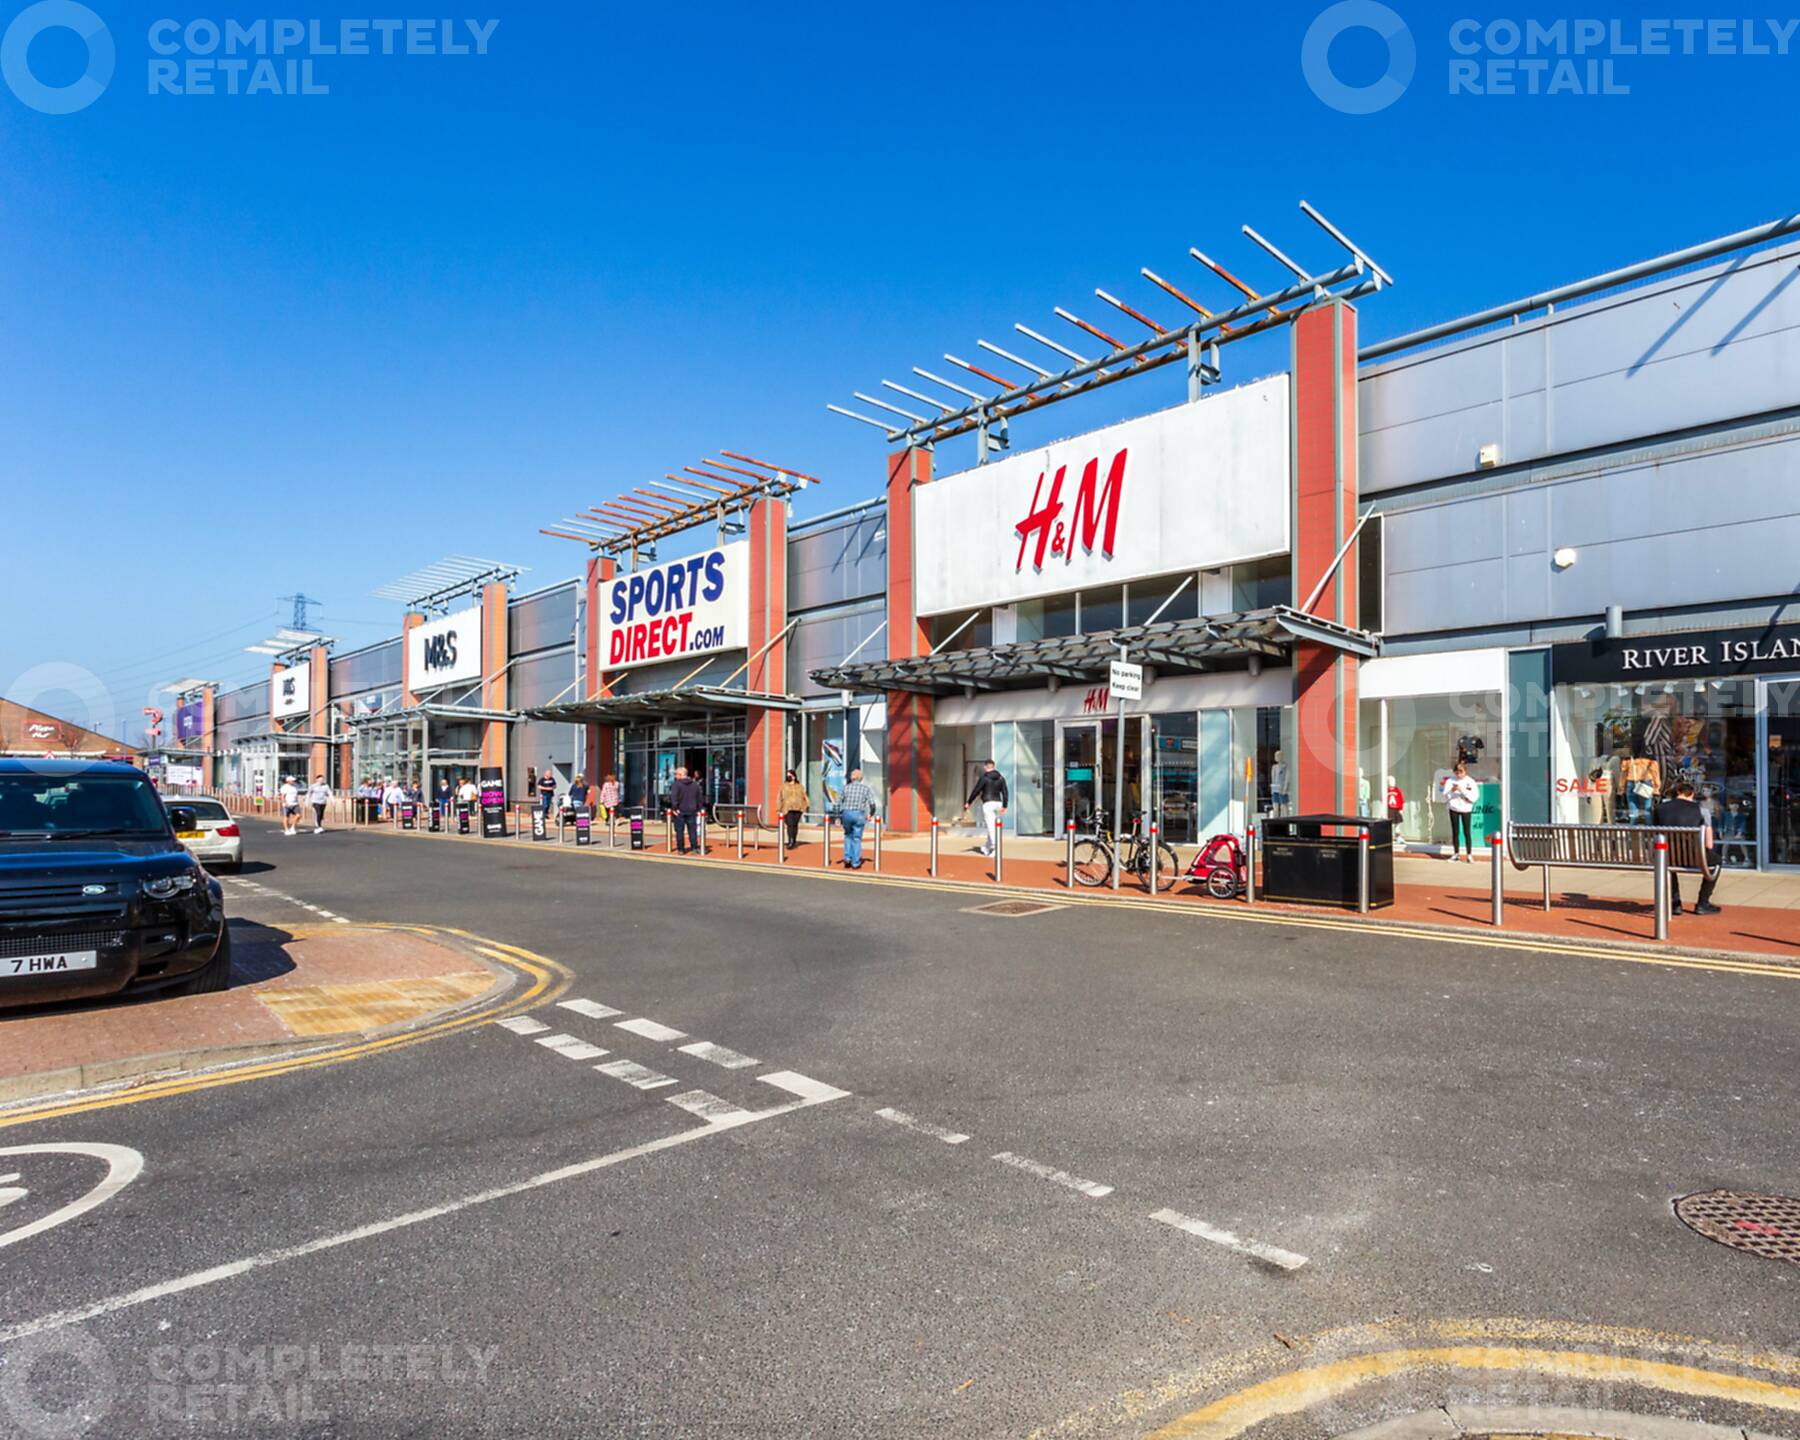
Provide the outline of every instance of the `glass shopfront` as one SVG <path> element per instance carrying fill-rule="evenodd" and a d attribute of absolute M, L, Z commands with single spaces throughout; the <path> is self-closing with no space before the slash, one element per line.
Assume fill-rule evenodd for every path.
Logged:
<path fill-rule="evenodd" d="M 624 805 L 656 811 L 667 808 L 677 768 L 684 768 L 702 784 L 709 807 L 724 803 L 744 803 L 746 785 L 745 753 L 747 721 L 743 715 L 720 718 L 693 718 L 650 726 L 635 726 L 624 731 L 620 748 L 624 767 L 621 779 Z"/>
<path fill-rule="evenodd" d="M 1410 696 L 1364 701 L 1359 705 L 1357 801 L 1359 814 L 1385 818 L 1388 789 L 1398 787 L 1403 799 L 1396 838 L 1414 847 L 1451 846 L 1451 826 L 1443 788 L 1460 759 L 1480 787 L 1471 829 L 1478 844 L 1501 827 L 1504 738 L 1503 700 L 1499 691 L 1476 691 L 1456 694 Z"/>

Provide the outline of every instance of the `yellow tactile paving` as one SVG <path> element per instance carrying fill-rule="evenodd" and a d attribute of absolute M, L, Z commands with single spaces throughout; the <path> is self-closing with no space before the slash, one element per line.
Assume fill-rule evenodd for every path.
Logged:
<path fill-rule="evenodd" d="M 458 1003 L 486 992 L 494 978 L 483 971 L 436 977 L 264 990 L 258 997 L 295 1036 L 312 1037 L 370 1030 L 408 1021 L 450 1004 Z"/>

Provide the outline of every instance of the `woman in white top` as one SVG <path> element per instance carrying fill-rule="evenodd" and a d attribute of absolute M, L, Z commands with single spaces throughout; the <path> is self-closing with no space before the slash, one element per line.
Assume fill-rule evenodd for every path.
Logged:
<path fill-rule="evenodd" d="M 1466 763 L 1459 759 L 1454 768 L 1454 773 L 1442 781 L 1442 790 L 1450 815 L 1452 833 L 1453 859 L 1472 864 L 1472 813 L 1479 795 L 1479 785 L 1468 773 Z"/>

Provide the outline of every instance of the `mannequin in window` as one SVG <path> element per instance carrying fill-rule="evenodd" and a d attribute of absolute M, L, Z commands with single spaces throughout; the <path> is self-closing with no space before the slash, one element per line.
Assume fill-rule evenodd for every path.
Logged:
<path fill-rule="evenodd" d="M 1359 766 L 1357 783 L 1358 799 L 1358 816 L 1367 817 L 1371 816 L 1372 785 L 1366 773 Z"/>
<path fill-rule="evenodd" d="M 1277 749 L 1274 753 L 1273 760 L 1270 770 L 1271 808 L 1273 813 L 1281 814 L 1286 812 L 1289 796 L 1289 773 L 1281 750 Z"/>
<path fill-rule="evenodd" d="M 1637 824 L 1649 823 L 1655 801 L 1661 792 L 1662 782 L 1662 767 L 1657 760 L 1630 749 L 1621 763 L 1620 772 L 1628 823 Z"/>

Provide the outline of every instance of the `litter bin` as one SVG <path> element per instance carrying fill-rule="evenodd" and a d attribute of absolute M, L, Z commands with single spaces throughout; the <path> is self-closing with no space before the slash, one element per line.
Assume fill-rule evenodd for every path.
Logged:
<path fill-rule="evenodd" d="M 1370 910 L 1393 905 L 1393 873 L 1392 822 L 1368 817 L 1325 815 L 1263 817 L 1261 821 L 1262 878 L 1258 897 L 1272 901 L 1358 908 L 1359 834 L 1365 827 L 1369 833 L 1368 902 Z"/>

